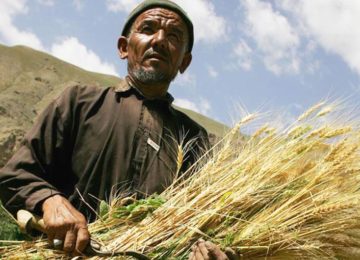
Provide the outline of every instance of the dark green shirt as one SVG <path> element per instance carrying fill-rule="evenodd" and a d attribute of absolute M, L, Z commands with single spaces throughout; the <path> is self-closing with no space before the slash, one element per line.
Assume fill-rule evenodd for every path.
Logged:
<path fill-rule="evenodd" d="M 93 218 L 94 214 L 81 199 L 80 194 L 88 205 L 96 209 L 99 200 L 108 200 L 111 194 L 129 195 L 134 193 L 141 196 L 162 192 L 171 183 L 178 172 L 184 172 L 208 147 L 208 138 L 205 130 L 183 113 L 173 108 L 171 104 L 173 99 L 169 93 L 164 99 L 151 100 L 145 99 L 136 89 L 129 87 L 124 80 L 119 86 L 106 88 L 83 86 L 70 87 L 58 98 L 47 107 L 31 130 L 26 135 L 20 148 L 0 172 L 0 198 L 12 214 L 21 209 L 38 212 L 42 201 L 52 195 L 61 193 L 70 200 L 72 204 L 87 216 Z M 182 142 L 191 144 L 184 157 L 180 171 L 178 165 L 178 144 Z"/>

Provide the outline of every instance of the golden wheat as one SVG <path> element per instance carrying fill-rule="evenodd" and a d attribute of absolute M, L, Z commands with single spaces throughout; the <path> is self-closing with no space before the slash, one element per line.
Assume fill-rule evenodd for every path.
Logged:
<path fill-rule="evenodd" d="M 200 238 L 210 240 L 224 248 L 230 246 L 247 259 L 271 257 L 278 259 L 319 259 L 341 257 L 350 259 L 360 255 L 360 232 L 350 233 L 360 227 L 360 122 L 355 119 L 349 121 L 343 120 L 348 111 L 337 111 L 337 116 L 330 117 L 336 110 L 336 106 L 322 102 L 308 110 L 295 122 L 284 130 L 275 129 L 266 124 L 258 129 L 248 138 L 242 138 L 238 129 L 256 118 L 253 114 L 240 121 L 235 128 L 204 157 L 205 162 L 199 159 L 199 167 L 193 166 L 196 172 L 188 178 L 179 178 L 160 196 L 165 202 L 140 222 L 133 221 L 136 217 L 147 212 L 148 206 L 140 206 L 125 218 L 115 218 L 114 214 L 119 206 L 130 203 L 119 197 L 109 203 L 109 210 L 105 216 L 89 226 L 93 237 L 105 245 L 111 250 L 136 250 L 147 254 L 155 259 L 186 259 L 192 244 Z M 6 257 L 40 255 L 63 256 L 59 252 L 46 249 L 44 240 L 40 242 L 27 244 L 0 248 L 0 252 Z M 178 161 L 183 161 L 185 145 L 180 143 L 176 152 Z"/>

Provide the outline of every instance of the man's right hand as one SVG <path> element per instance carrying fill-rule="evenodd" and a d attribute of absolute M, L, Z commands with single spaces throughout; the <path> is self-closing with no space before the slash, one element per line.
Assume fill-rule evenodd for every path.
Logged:
<path fill-rule="evenodd" d="M 90 236 L 87 226 L 87 222 L 83 214 L 76 210 L 67 199 L 59 195 L 55 195 L 45 200 L 42 205 L 44 223 L 50 244 L 53 244 L 54 238 L 63 241 L 63 250 L 70 253 L 79 254 L 84 251 L 85 248 L 89 242 Z"/>

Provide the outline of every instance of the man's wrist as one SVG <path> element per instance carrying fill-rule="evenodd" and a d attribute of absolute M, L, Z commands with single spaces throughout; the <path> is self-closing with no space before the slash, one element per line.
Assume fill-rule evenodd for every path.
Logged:
<path fill-rule="evenodd" d="M 62 193 L 55 189 L 45 188 L 37 190 L 29 195 L 25 202 L 25 209 L 38 215 L 41 216 L 43 212 L 42 207 L 44 201 L 49 198 L 58 194 L 63 195 Z"/>
<path fill-rule="evenodd" d="M 41 207 L 43 213 L 45 211 L 47 207 L 51 204 L 56 203 L 56 201 L 57 201 L 63 198 L 60 194 L 55 194 L 43 200 Z"/>

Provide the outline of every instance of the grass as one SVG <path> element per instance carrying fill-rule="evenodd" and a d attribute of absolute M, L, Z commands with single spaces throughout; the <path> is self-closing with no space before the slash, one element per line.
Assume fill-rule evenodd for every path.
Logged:
<path fill-rule="evenodd" d="M 6 245 L 6 241 L 12 241 L 23 240 L 24 238 L 19 229 L 17 224 L 10 214 L 5 210 L 0 201 L 0 241 L 4 242 L 0 242 L 0 246 L 2 245 Z"/>

